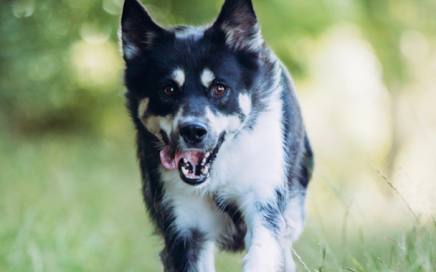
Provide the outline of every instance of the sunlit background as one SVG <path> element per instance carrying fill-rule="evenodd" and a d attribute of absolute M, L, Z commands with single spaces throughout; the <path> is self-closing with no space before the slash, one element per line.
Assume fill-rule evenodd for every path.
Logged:
<path fill-rule="evenodd" d="M 436 271 L 436 0 L 254 0 L 264 37 L 293 73 L 307 126 L 316 153 L 316 171 L 308 193 L 308 214 L 305 232 L 295 247 L 295 257 L 301 271 Z M 124 107 L 122 76 L 123 65 L 118 46 L 117 36 L 122 0 L 2 0 L 0 4 L 0 271 L 160 271 L 158 254 L 161 244 L 146 216 L 140 192 L 140 182 L 134 147 L 134 131 Z M 184 24 L 202 24 L 212 21 L 223 1 L 211 0 L 143 0 L 156 19 L 165 25 Z M 217 263 L 218 271 L 239 271 L 243 255 L 220 254 Z"/>

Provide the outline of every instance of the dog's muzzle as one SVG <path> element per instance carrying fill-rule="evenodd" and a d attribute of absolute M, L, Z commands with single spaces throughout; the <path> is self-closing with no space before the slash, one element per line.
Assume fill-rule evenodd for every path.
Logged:
<path fill-rule="evenodd" d="M 179 129 L 181 138 L 183 139 L 185 148 L 178 149 L 174 150 L 170 144 L 165 145 L 160 154 L 161 163 L 164 168 L 168 170 L 173 170 L 178 169 L 181 179 L 188 184 L 196 186 L 201 184 L 206 181 L 209 176 L 214 161 L 225 138 L 225 133 L 222 133 L 212 145 L 204 143 L 211 140 L 207 138 L 208 133 L 207 126 L 196 123 L 188 123 L 181 125 Z M 213 146 L 210 148 L 204 147 L 206 146 Z"/>
<path fill-rule="evenodd" d="M 185 144 L 189 146 L 189 147 L 196 148 L 202 145 L 206 138 L 208 133 L 208 130 L 206 125 L 202 123 L 198 122 L 191 122 L 180 125 L 179 131 L 180 135 L 185 143 Z"/>

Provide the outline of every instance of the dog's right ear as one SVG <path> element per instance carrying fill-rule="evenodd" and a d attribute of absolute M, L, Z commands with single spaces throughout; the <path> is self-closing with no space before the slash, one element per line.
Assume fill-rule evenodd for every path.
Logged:
<path fill-rule="evenodd" d="M 140 55 L 152 47 L 153 43 L 158 36 L 166 32 L 166 30 L 157 25 L 151 18 L 143 6 L 136 0 L 125 0 L 121 20 L 121 42 L 124 58 L 126 61 L 131 60 Z"/>
<path fill-rule="evenodd" d="M 263 44 L 263 41 L 257 18 L 253 7 L 252 0 L 225 0 L 224 4 L 218 17 L 211 28 L 212 31 L 224 34 L 226 43 L 230 48 L 238 50 L 246 50 L 255 52 L 262 48 Z"/>

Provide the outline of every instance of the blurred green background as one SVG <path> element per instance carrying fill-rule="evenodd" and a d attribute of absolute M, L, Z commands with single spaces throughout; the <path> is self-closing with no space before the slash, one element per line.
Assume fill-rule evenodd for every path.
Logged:
<path fill-rule="evenodd" d="M 317 157 L 315 175 L 308 194 L 308 218 L 305 231 L 295 248 L 295 255 L 300 271 L 436 271 L 436 106 L 436 0 L 254 0 L 264 37 L 293 73 L 308 129 Z M 140 191 L 140 182 L 134 148 L 134 132 L 124 106 L 122 78 L 123 65 L 116 39 L 122 0 L 1 0 L 0 5 L 0 271 L 160 271 L 158 254 L 161 244 L 145 214 Z M 218 14 L 222 0 L 143 0 L 156 20 L 166 25 L 208 23 Z M 220 254 L 217 263 L 218 271 L 239 271 L 243 255 Z"/>

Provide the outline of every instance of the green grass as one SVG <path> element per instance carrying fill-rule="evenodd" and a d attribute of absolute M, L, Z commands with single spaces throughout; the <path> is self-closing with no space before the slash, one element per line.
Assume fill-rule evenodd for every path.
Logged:
<path fill-rule="evenodd" d="M 133 148 L 133 137 L 125 138 L 46 136 L 31 140 L 1 135 L 0 150 L 0 271 L 160 271 L 158 254 L 161 247 L 160 239 L 153 235 L 153 229 L 146 216 L 140 192 L 140 181 Z M 299 271 L 436 271 L 436 222 L 407 224 L 391 230 L 377 225 L 344 231 L 341 224 L 327 223 L 320 217 L 310 215 L 305 232 L 297 244 L 296 251 L 301 259 Z M 217 271 L 240 271 L 242 255 L 220 254 L 217 261 Z"/>

